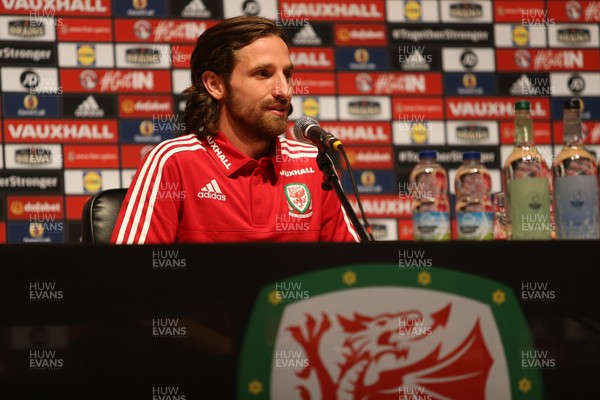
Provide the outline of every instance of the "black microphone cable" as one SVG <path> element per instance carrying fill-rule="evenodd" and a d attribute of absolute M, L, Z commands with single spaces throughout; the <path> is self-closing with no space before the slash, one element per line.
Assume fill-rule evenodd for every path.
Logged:
<path fill-rule="evenodd" d="M 354 193 L 361 215 L 363 222 L 364 227 L 366 232 L 369 237 L 370 241 L 375 241 L 372 231 L 372 229 L 366 217 L 357 187 L 354 177 L 353 171 L 348 157 L 344 147 L 341 141 L 335 148 L 342 154 L 347 170 L 349 174 Z"/>

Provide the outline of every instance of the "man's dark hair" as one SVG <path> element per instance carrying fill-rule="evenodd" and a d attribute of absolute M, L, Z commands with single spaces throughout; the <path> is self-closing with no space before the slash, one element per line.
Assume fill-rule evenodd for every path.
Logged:
<path fill-rule="evenodd" d="M 236 61 L 236 52 L 263 37 L 274 36 L 280 37 L 289 47 L 289 42 L 285 33 L 273 20 L 255 16 L 239 16 L 220 21 L 219 23 L 203 32 L 198 39 L 190 61 L 192 84 L 182 92 L 187 96 L 184 120 L 186 134 L 196 131 L 200 135 L 211 135 L 218 131 L 217 121 L 218 123 L 219 103 L 207 91 L 202 82 L 202 75 L 205 71 L 209 70 L 223 77 L 226 83 L 228 83 Z"/>

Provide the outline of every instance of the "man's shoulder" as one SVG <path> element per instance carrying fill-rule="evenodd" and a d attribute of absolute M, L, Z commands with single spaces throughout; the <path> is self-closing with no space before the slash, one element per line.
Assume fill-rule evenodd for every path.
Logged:
<path fill-rule="evenodd" d="M 189 152 L 202 151 L 207 151 L 197 136 L 193 134 L 189 134 L 166 140 L 159 143 L 153 148 L 152 152 L 163 157 L 169 158 L 179 156 Z"/>

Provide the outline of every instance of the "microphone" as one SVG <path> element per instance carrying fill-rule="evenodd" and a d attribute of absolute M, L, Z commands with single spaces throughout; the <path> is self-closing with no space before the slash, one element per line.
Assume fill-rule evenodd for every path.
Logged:
<path fill-rule="evenodd" d="M 319 124 L 314 118 L 307 116 L 303 116 L 295 122 L 294 129 L 294 134 L 297 140 L 307 143 L 319 146 L 323 146 L 337 150 L 342 146 L 342 142 L 334 136 L 321 128 Z"/>

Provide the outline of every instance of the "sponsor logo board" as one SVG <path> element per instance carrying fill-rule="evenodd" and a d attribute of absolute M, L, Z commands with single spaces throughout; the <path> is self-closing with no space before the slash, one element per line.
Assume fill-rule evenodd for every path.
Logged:
<path fill-rule="evenodd" d="M 596 71 L 600 69 L 600 54 L 599 50 L 585 49 L 497 49 L 497 55 L 498 71 L 526 70 L 524 71 Z"/>
<path fill-rule="evenodd" d="M 100 143 L 116 143 L 118 139 L 117 128 L 117 123 L 113 120 L 81 120 L 55 119 L 31 120 L 5 119 L 4 122 L 5 142 L 29 142 L 74 143 L 80 142 L 85 143 L 93 142 Z"/>
<path fill-rule="evenodd" d="M 35 68 L 27 67 L 23 68 L 15 67 L 3 67 L 1 70 L 2 90 L 5 92 L 26 92 L 32 94 L 42 95 L 57 94 L 62 94 L 62 88 L 58 84 L 58 74 L 56 68 Z"/>
<path fill-rule="evenodd" d="M 224 2 L 224 17 L 226 18 L 238 16 L 238 15 L 261 16 L 271 19 L 275 19 L 277 15 L 277 9 L 276 0 L 239 0 L 237 1 L 228 1 Z"/>
<path fill-rule="evenodd" d="M 389 194 L 397 192 L 393 171 L 389 170 L 367 169 L 362 170 L 358 168 L 353 169 L 353 177 L 359 194 Z M 342 186 L 344 187 L 346 192 L 353 194 L 354 190 L 350 176 L 349 170 L 343 170 L 341 173 Z"/>
<path fill-rule="evenodd" d="M 338 70 L 355 71 L 379 71 L 388 69 L 388 53 L 386 49 L 380 48 L 367 48 L 362 47 L 358 48 L 340 48 L 336 49 L 336 66 Z"/>
<path fill-rule="evenodd" d="M 349 72 L 340 72 L 337 74 L 338 80 L 338 93 L 345 95 L 357 94 L 374 95 L 386 95 L 421 94 L 434 95 L 442 93 L 442 89 L 441 74 L 433 72 L 427 73 L 380 73 L 376 72 L 372 73 L 364 72 L 357 73 Z"/>
<path fill-rule="evenodd" d="M 329 21 L 333 22 L 342 20 L 355 21 L 366 21 L 373 22 L 385 20 L 385 5 L 383 0 L 372 0 L 368 2 L 364 2 L 359 0 L 303 0 L 299 1 L 283 0 L 279 2 L 279 11 L 280 15 L 289 16 L 296 18 L 301 18 L 318 21 Z M 227 15 L 227 1 L 225 4 L 226 10 L 225 14 Z"/>
<path fill-rule="evenodd" d="M 157 70 L 132 70 L 92 69 L 60 69 L 60 75 L 61 85 L 65 92 L 120 93 L 170 93 L 172 89 L 171 84 L 171 75 L 170 71 Z"/>
<path fill-rule="evenodd" d="M 120 174 L 119 170 L 105 169 L 70 169 L 64 171 L 65 194 L 70 195 L 74 195 L 93 194 L 101 190 L 103 190 L 120 187 Z"/>
<path fill-rule="evenodd" d="M 3 94 L 3 112 L 6 117 L 20 117 L 24 118 L 35 117 L 59 117 L 59 106 L 58 97 L 54 95 L 19 94 L 18 94 Z"/>
<path fill-rule="evenodd" d="M 440 18 L 438 6 L 438 2 L 435 0 L 386 0 L 386 7 L 387 13 L 386 20 L 389 22 L 407 22 L 412 23 L 425 22 L 439 22 Z"/>
<path fill-rule="evenodd" d="M 169 45 L 163 44 L 144 45 L 138 44 L 128 44 L 118 43 L 115 48 L 116 58 L 116 66 L 119 68 L 147 68 L 166 69 L 171 67 L 171 50 Z"/>
<path fill-rule="evenodd" d="M 340 96 L 337 98 L 339 114 L 341 120 L 362 120 L 385 121 L 389 121 L 391 118 L 391 99 L 387 96 Z"/>
<path fill-rule="evenodd" d="M 62 173 L 58 171 L 31 171 L 27 170 L 21 171 L 16 171 L 0 170 L 0 188 L 3 193 L 20 193 L 27 194 L 31 193 L 40 194 L 62 194 L 63 190 L 63 180 Z"/>
<path fill-rule="evenodd" d="M 111 68 L 115 66 L 113 45 L 106 43 L 87 43 L 82 42 L 78 43 L 58 43 L 59 65 L 62 67 L 95 68 Z"/>
<path fill-rule="evenodd" d="M 33 218 L 42 219 L 63 219 L 65 213 L 62 196 L 8 196 L 7 199 L 8 220 L 29 220 Z"/>
<path fill-rule="evenodd" d="M 438 97 L 413 97 L 409 98 L 399 97 L 392 97 L 392 112 L 395 120 L 415 120 L 430 119 L 435 120 L 444 118 L 444 107 L 443 100 Z"/>
<path fill-rule="evenodd" d="M 393 145 L 446 145 L 445 132 L 445 126 L 443 121 L 435 121 L 423 119 L 419 116 L 393 121 L 392 127 L 393 133 Z"/>
<path fill-rule="evenodd" d="M 494 12 L 494 19 L 496 23 L 501 22 L 511 22 L 522 23 L 524 15 L 544 16 L 546 8 L 544 0 L 540 0 L 530 1 L 526 0 L 522 1 L 506 0 L 496 0 L 493 2 Z"/>
<path fill-rule="evenodd" d="M 446 47 L 442 49 L 443 65 L 444 71 L 451 72 L 461 72 L 465 71 L 474 72 L 495 72 L 495 56 L 494 49 L 490 48 L 456 48 Z"/>
<path fill-rule="evenodd" d="M 118 146 L 114 145 L 65 145 L 63 150 L 64 154 L 64 167 L 67 168 L 119 168 L 119 157 Z"/>
<path fill-rule="evenodd" d="M 549 16 L 559 22 L 596 22 L 600 22 L 600 4 L 597 0 L 583 1 L 568 1 L 549 1 L 547 7 Z"/>
<path fill-rule="evenodd" d="M 345 147 L 349 162 L 352 169 L 391 169 L 394 162 L 391 147 L 386 147 L 364 146 L 360 147 L 354 146 L 349 146 L 345 145 Z M 348 167 L 342 164 L 342 168 L 346 168 Z"/>
<path fill-rule="evenodd" d="M 167 115 L 173 114 L 173 106 L 171 96 L 134 96 L 122 95 L 118 97 L 119 118 L 129 118 L 150 117 L 161 114 L 163 115 Z"/>
<path fill-rule="evenodd" d="M 117 18 L 114 20 L 115 34 L 115 38 L 117 42 L 139 42 L 162 43 L 188 43 L 195 44 L 200 34 L 212 26 L 216 25 L 217 20 L 178 20 L 156 19 L 133 19 Z"/>
<path fill-rule="evenodd" d="M 62 96 L 63 104 L 63 112 L 66 117 L 77 118 L 114 118 L 116 114 L 115 98 L 111 95 L 87 94 L 65 94 Z"/>
<path fill-rule="evenodd" d="M 56 22 L 54 18 L 46 17 L 36 17 L 13 15 L 15 16 L 0 16 L 0 40 L 7 41 L 26 41 L 41 42 L 54 41 L 56 36 Z"/>
<path fill-rule="evenodd" d="M 183 18 L 200 19 L 223 19 L 224 16 L 223 11 L 223 4 L 219 1 L 215 2 L 207 0 L 173 0 L 168 2 L 171 8 L 171 15 Z"/>
<path fill-rule="evenodd" d="M 31 145 L 23 144 L 4 144 L 5 156 L 5 167 L 8 169 L 61 169 L 63 166 L 63 157 L 61 145 L 51 144 L 44 144 L 36 143 Z"/>
<path fill-rule="evenodd" d="M 52 44 L 40 42 L 35 44 L 23 43 L 18 43 L 0 42 L 0 63 L 4 66 L 31 66 L 34 62 L 36 66 L 55 66 L 57 61 L 56 50 L 55 46 Z"/>
<path fill-rule="evenodd" d="M 557 47 L 560 48 L 598 48 L 600 45 L 600 27 L 596 24 L 558 24 L 548 27 L 548 34 L 549 46 L 553 48 Z"/>
<path fill-rule="evenodd" d="M 549 74 L 550 85 L 553 89 L 553 95 L 558 96 L 600 96 L 600 72 L 553 72 Z"/>
<path fill-rule="evenodd" d="M 491 24 L 476 24 L 470 25 L 448 24 L 422 25 L 416 24 L 388 24 L 388 36 L 391 43 L 404 45 L 411 44 L 448 46 L 474 46 L 491 47 L 494 43 L 494 31 Z"/>
<path fill-rule="evenodd" d="M 448 138 L 448 145 L 478 145 L 499 145 L 499 131 L 498 122 L 494 121 L 478 121 L 472 120 L 470 121 L 446 121 L 446 127 Z"/>
<path fill-rule="evenodd" d="M 68 0 L 56 1 L 46 0 L 42 1 L 36 0 L 2 0 L 0 3 L 0 13 L 7 14 L 23 14 L 30 15 L 31 13 L 38 14 L 44 14 L 54 16 L 67 16 L 71 15 L 78 16 L 109 16 L 111 13 L 111 0 Z"/>
<path fill-rule="evenodd" d="M 190 64 L 191 56 L 195 46 L 183 45 L 172 45 L 171 48 L 171 59 L 173 68 L 181 68 L 190 69 Z"/>
<path fill-rule="evenodd" d="M 293 112 L 290 116 L 290 120 L 295 120 L 303 116 L 309 116 L 322 121 L 333 120 L 337 120 L 338 118 L 336 98 L 335 96 L 306 96 L 294 95 L 292 99 Z"/>
<path fill-rule="evenodd" d="M 95 18 L 93 24 L 90 24 L 90 20 L 86 18 L 62 18 L 62 25 L 57 28 L 57 35 L 59 42 L 78 42 L 87 41 L 95 43 L 100 42 L 113 42 L 113 35 L 112 20 L 108 18 Z"/>
<path fill-rule="evenodd" d="M 546 27 L 541 25 L 525 26 L 519 23 L 511 24 L 497 24 L 494 25 L 495 42 L 496 47 L 503 48 L 514 47 L 519 48 L 538 47 L 547 47 L 546 34 Z"/>
<path fill-rule="evenodd" d="M 481 97 L 483 98 L 469 97 L 462 98 L 458 97 L 448 97 L 446 100 L 447 119 L 452 120 L 466 119 L 471 120 L 480 119 L 484 120 L 488 119 L 495 120 L 514 120 L 514 105 L 516 101 L 514 97 Z M 551 118 L 550 109 L 550 102 L 548 98 L 536 98 L 530 99 L 531 105 L 531 113 L 534 120 L 547 120 Z"/>
<path fill-rule="evenodd" d="M 294 66 L 294 69 L 298 71 L 306 70 L 321 71 L 333 71 L 336 65 L 334 51 L 332 48 L 322 47 L 292 47 L 290 50 L 290 58 Z"/>
<path fill-rule="evenodd" d="M 113 15 L 117 17 L 163 17 L 167 15 L 167 12 L 165 2 L 161 0 L 144 0 L 140 1 L 115 1 L 114 4 Z"/>
<path fill-rule="evenodd" d="M 496 93 L 496 84 L 495 80 L 496 76 L 492 73 L 478 73 L 467 72 L 463 73 L 448 73 L 444 74 L 445 94 L 450 95 L 475 96 L 488 95 L 492 95 Z"/>
<path fill-rule="evenodd" d="M 478 0 L 476 1 L 465 2 L 455 1 L 447 1 L 441 3 L 441 21 L 448 23 L 493 23 L 492 6 L 491 0 Z"/>
<path fill-rule="evenodd" d="M 385 46 L 387 43 L 387 33 L 385 25 L 373 24 L 346 24 L 340 23 L 334 25 L 334 29 L 335 45 L 340 46 Z"/>

